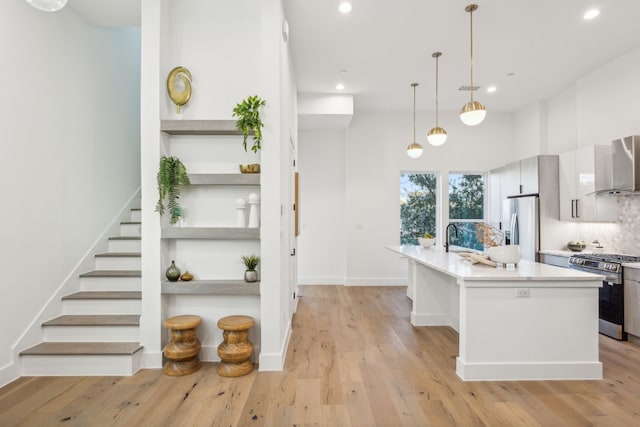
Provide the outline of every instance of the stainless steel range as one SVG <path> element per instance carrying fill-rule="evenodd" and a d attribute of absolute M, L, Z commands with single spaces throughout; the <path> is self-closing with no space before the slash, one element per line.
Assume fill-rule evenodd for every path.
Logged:
<path fill-rule="evenodd" d="M 614 254 L 576 254 L 569 258 L 570 267 L 575 269 L 605 276 L 603 286 L 599 291 L 599 331 L 603 334 L 619 340 L 626 340 L 627 338 L 624 328 L 624 296 L 623 273 L 622 263 L 629 263 L 640 262 L 640 257 L 634 256 Z"/>

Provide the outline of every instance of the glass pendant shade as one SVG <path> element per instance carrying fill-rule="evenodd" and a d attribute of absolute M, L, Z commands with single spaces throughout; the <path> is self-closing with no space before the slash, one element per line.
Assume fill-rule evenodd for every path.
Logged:
<path fill-rule="evenodd" d="M 472 126 L 478 125 L 485 119 L 486 115 L 486 110 L 485 106 L 481 103 L 477 101 L 470 101 L 462 107 L 460 113 L 460 117 L 462 121 L 465 125 Z"/>
<path fill-rule="evenodd" d="M 418 158 L 422 155 L 423 151 L 423 149 L 422 145 L 416 142 L 414 142 L 407 147 L 407 153 L 409 157 L 414 158 Z"/>
<path fill-rule="evenodd" d="M 49 12 L 55 12 L 60 10 L 66 6 L 68 0 L 27 0 L 25 1 L 33 7 L 42 11 Z"/>
<path fill-rule="evenodd" d="M 433 52 L 432 57 L 436 59 L 436 66 L 435 73 L 436 77 L 435 82 L 435 104 L 436 126 L 430 129 L 427 135 L 427 139 L 430 144 L 434 146 L 440 146 L 445 143 L 447 138 L 447 134 L 444 128 L 440 127 L 438 123 L 439 119 L 439 99 L 438 92 L 439 61 L 439 57 L 443 54 L 440 52 Z"/>
<path fill-rule="evenodd" d="M 470 92 L 470 101 L 463 106 L 460 112 L 460 117 L 463 123 L 468 126 L 474 126 L 479 124 L 486 118 L 486 109 L 483 104 L 473 99 L 474 86 L 473 81 L 473 13 L 479 6 L 475 4 L 471 4 L 465 7 L 465 11 L 470 14 Z"/>
<path fill-rule="evenodd" d="M 430 144 L 434 146 L 440 146 L 445 143 L 447 138 L 447 134 L 445 130 L 441 127 L 436 126 L 430 130 L 427 135 L 427 139 Z"/>

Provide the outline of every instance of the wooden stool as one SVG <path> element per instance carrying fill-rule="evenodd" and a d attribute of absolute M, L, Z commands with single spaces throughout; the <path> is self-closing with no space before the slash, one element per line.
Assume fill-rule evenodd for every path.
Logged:
<path fill-rule="evenodd" d="M 223 330 L 223 335 L 224 341 L 218 346 L 217 353 L 221 360 L 217 370 L 219 375 L 225 377 L 239 377 L 250 373 L 253 369 L 253 363 L 249 360 L 253 350 L 253 345 L 248 339 L 248 330 L 254 326 L 254 319 L 249 316 L 236 315 L 224 317 L 218 321 L 217 326 Z"/>
<path fill-rule="evenodd" d="M 164 326 L 170 330 L 170 339 L 164 349 L 164 355 L 167 360 L 163 367 L 163 371 L 165 375 L 174 376 L 183 376 L 198 371 L 201 366 L 198 356 L 201 346 L 201 344 L 195 333 L 195 328 L 202 323 L 202 317 L 194 315 L 183 315 L 169 318 L 164 322 Z"/>

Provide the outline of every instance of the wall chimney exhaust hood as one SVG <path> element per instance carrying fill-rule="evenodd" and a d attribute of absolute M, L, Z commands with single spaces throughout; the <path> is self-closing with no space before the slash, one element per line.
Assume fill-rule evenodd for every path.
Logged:
<path fill-rule="evenodd" d="M 640 136 L 630 136 L 614 140 L 611 144 L 612 174 L 612 189 L 599 192 L 600 194 L 619 195 L 640 194 Z"/>

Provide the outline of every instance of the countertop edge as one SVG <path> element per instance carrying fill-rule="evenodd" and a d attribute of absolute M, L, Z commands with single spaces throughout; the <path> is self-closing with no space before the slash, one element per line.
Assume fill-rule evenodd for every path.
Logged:
<path fill-rule="evenodd" d="M 601 287 L 605 276 L 524 260 L 520 261 L 520 267 L 526 266 L 522 269 L 504 268 L 498 268 L 479 264 L 471 265 L 453 252 L 446 253 L 442 248 L 432 248 L 424 249 L 420 247 L 395 245 L 384 247 L 395 253 L 409 258 L 418 263 L 455 278 L 466 287 L 486 287 L 489 282 L 514 282 L 527 283 L 541 288 L 545 287 L 544 282 L 551 282 L 547 287 L 554 287 L 553 283 L 564 282 L 565 287 Z M 467 270 L 469 274 L 462 273 L 457 270 Z M 455 255 L 457 259 L 449 259 Z M 524 268 L 530 272 L 523 272 Z M 442 265 L 446 261 L 446 267 Z"/>

